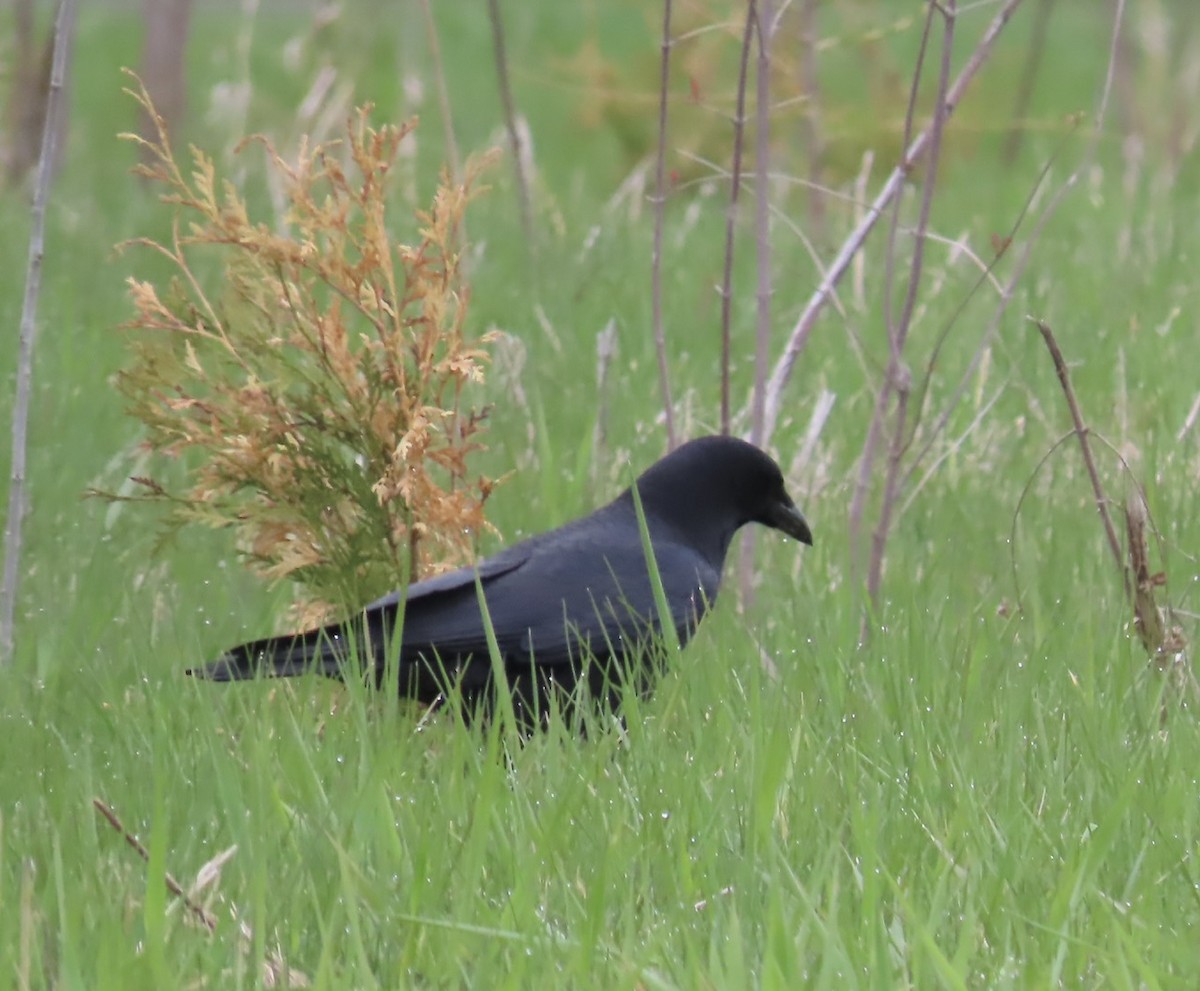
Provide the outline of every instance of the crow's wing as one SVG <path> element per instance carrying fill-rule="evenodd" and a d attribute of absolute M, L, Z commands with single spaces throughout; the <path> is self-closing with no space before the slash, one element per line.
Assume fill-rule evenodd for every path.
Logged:
<path fill-rule="evenodd" d="M 407 604 L 423 599 L 434 598 L 450 593 L 459 593 L 466 589 L 474 589 L 476 576 L 486 584 L 489 580 L 518 568 L 528 560 L 537 541 L 536 538 L 513 546 L 473 566 L 464 567 L 435 577 L 415 582 L 405 589 L 394 591 L 367 605 L 363 611 L 382 610 L 397 606 L 402 599 Z"/>
<path fill-rule="evenodd" d="M 291 676 L 315 669 L 332 676 L 339 676 L 352 642 L 365 649 L 374 656 L 378 669 L 384 666 L 384 651 L 394 632 L 400 600 L 415 602 L 414 615 L 420 615 L 424 601 L 435 603 L 435 609 L 449 616 L 470 616 L 467 603 L 475 603 L 475 574 L 485 582 L 517 568 L 529 557 L 532 540 L 510 548 L 472 568 L 465 568 L 417 583 L 379 599 L 351 618 L 291 635 L 265 637 L 236 646 L 208 664 L 189 670 L 189 674 L 222 681 L 249 678 L 262 671 L 278 676 Z M 402 661 L 416 660 L 419 651 L 408 651 L 405 636 L 401 656 Z M 479 612 L 475 605 L 474 615 L 478 620 Z"/>
<path fill-rule="evenodd" d="M 639 537 L 622 539 L 621 531 L 609 532 L 606 540 L 559 532 L 556 540 L 517 546 L 524 551 L 519 560 L 504 554 L 481 564 L 479 573 L 498 647 L 506 662 L 521 664 L 531 659 L 540 666 L 566 663 L 582 642 L 598 655 L 621 651 L 629 643 L 659 629 L 657 611 Z M 465 569 L 413 586 L 405 604 L 402 657 L 409 659 L 436 654 L 449 668 L 471 655 L 487 657 L 487 642 L 472 569 Z M 684 641 L 717 593 L 719 573 L 691 548 L 677 543 L 659 542 L 654 551 L 672 621 Z M 390 596 L 375 605 L 393 616 L 400 597 Z"/>

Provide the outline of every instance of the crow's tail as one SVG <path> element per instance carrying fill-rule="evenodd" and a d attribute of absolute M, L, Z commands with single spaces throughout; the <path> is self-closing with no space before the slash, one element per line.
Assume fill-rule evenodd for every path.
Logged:
<path fill-rule="evenodd" d="M 342 626 L 331 626 L 290 636 L 265 638 L 237 646 L 227 651 L 213 661 L 187 671 L 190 676 L 221 682 L 245 680 L 259 676 L 292 677 L 312 673 L 338 678 L 342 676 L 342 668 L 351 653 Z"/>

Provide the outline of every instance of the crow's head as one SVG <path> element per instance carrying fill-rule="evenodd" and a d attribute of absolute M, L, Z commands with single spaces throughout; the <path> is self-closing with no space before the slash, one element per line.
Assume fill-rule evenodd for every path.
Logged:
<path fill-rule="evenodd" d="M 719 564 L 736 529 L 753 521 L 777 529 L 810 546 L 813 538 L 809 525 L 786 491 L 782 473 L 777 463 L 757 447 L 731 436 L 709 436 L 686 442 L 648 469 L 636 482 L 648 519 L 665 524 Z"/>

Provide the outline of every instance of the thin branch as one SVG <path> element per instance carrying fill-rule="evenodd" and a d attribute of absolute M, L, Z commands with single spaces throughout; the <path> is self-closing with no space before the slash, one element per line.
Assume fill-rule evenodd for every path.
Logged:
<path fill-rule="evenodd" d="M 772 258 L 770 232 L 770 91 L 771 45 L 776 25 L 774 17 L 774 0 L 757 0 L 755 26 L 758 42 L 758 54 L 756 68 L 755 254 L 757 275 L 755 356 L 752 403 L 751 441 L 760 447 L 764 444 L 764 392 L 769 365 L 772 283 Z M 747 535 L 741 542 L 741 589 L 743 605 L 750 606 L 753 598 L 754 535 Z"/>
<path fill-rule="evenodd" d="M 897 194 L 891 205 L 891 219 L 885 256 L 884 305 L 884 321 L 889 347 L 889 356 L 892 361 L 898 362 L 903 345 L 893 311 L 897 246 L 902 197 Z M 912 140 L 912 134 L 929 41 L 937 8 L 936 4 L 929 2 L 912 75 L 905 114 L 902 147 L 908 147 Z M 940 99 L 945 95 L 939 84 L 939 101 L 935 102 L 932 126 L 939 133 L 944 116 L 941 112 Z M 915 291 L 911 268 L 905 308 L 911 316 L 911 306 Z M 914 262 L 921 245 L 917 240 L 914 244 Z M 898 324 L 904 325 L 904 317 Z"/>
<path fill-rule="evenodd" d="M 893 308 L 896 256 L 901 198 L 898 193 L 893 202 L 884 261 L 883 316 L 889 351 L 889 358 L 885 373 L 879 387 L 858 467 L 858 472 L 848 515 L 848 532 L 851 562 L 857 578 L 861 560 L 859 546 L 864 510 L 893 391 L 902 392 L 902 401 L 906 402 L 910 385 L 909 381 L 900 382 L 900 350 Z M 929 4 L 913 71 L 905 113 L 902 146 L 910 146 L 924 62 L 936 7 Z"/>
<path fill-rule="evenodd" d="M 1016 553 L 1017 524 L 1023 504 L 1040 470 L 1059 449 L 1073 437 L 1078 439 L 1111 552 L 1122 576 L 1125 594 L 1133 613 L 1135 629 L 1152 662 L 1160 673 L 1173 675 L 1178 688 L 1200 691 L 1200 685 L 1192 673 L 1187 653 L 1187 642 L 1177 625 L 1166 626 L 1180 612 L 1168 603 L 1161 611 L 1157 604 L 1155 589 L 1168 584 L 1165 571 L 1151 572 L 1146 530 L 1148 524 L 1159 539 L 1161 553 L 1161 535 L 1150 519 L 1145 492 L 1122 453 L 1101 435 L 1094 433 L 1084 425 L 1065 362 L 1051 331 L 1042 321 L 1028 318 L 1038 327 L 1051 353 L 1058 377 L 1072 414 L 1074 428 L 1058 440 L 1041 458 L 1025 485 L 1015 508 L 1010 530 L 1010 559 L 1018 610 L 1022 608 Z M 1102 488 L 1091 451 L 1092 437 L 1109 448 L 1135 491 L 1132 498 L 1127 497 L 1122 508 L 1126 531 L 1128 559 L 1123 558 L 1115 527 L 1108 512 L 1108 500 Z M 1165 722 L 1168 712 L 1164 706 L 1161 717 Z"/>
<path fill-rule="evenodd" d="M 772 288 L 769 197 L 770 121 L 770 87 L 771 45 L 774 29 L 774 0 L 758 0 L 756 26 L 758 49 L 756 72 L 756 156 L 755 207 L 757 288 L 755 369 L 753 387 L 751 441 L 761 447 L 765 440 L 765 386 L 769 363 L 771 307 Z"/>
<path fill-rule="evenodd" d="M 488 8 L 500 95 L 506 130 L 509 141 L 517 187 L 519 213 L 527 250 L 532 258 L 537 253 L 532 213 L 529 178 L 526 172 L 526 154 L 517 124 L 515 108 L 510 82 L 505 37 L 499 4 L 499 0 L 488 0 Z"/>
<path fill-rule="evenodd" d="M 1014 296 L 1015 289 L 1026 269 L 1043 231 L 1071 189 L 1076 185 L 1093 160 L 1107 116 L 1109 102 L 1113 87 L 1125 5 L 1125 0 L 1117 0 L 1115 10 L 1105 81 L 1094 119 L 1092 135 L 1080 162 L 1064 182 L 1051 196 L 1038 218 L 1005 286 L 999 302 L 972 358 L 918 455 L 913 459 L 909 475 L 924 457 L 945 428 L 999 324 Z M 1047 162 L 1007 238 L 1010 243 L 1033 204 L 1039 188 L 1049 172 L 1051 163 Z M 931 373 L 938 354 L 958 314 L 965 306 L 965 301 L 946 324 L 927 368 Z M 977 282 L 971 294 L 979 287 Z"/>
<path fill-rule="evenodd" d="M 1049 215 L 1044 212 L 1038 219 L 1023 251 L 1014 265 L 1007 281 L 998 286 L 999 299 L 990 320 L 980 336 L 978 345 L 933 427 L 929 431 L 919 452 L 911 459 L 905 485 L 946 428 L 953 413 L 965 392 L 973 375 L 983 359 L 1009 305 L 1014 297 L 1016 287 L 1024 274 L 1034 246 L 1038 241 Z M 1003 255 L 997 253 L 944 323 L 928 359 L 923 381 L 925 390 L 928 390 L 942 350 L 959 318 L 985 281 L 994 271 Z M 1029 210 L 1033 207 L 1054 160 L 1052 157 L 1042 169 L 1017 217 L 1005 237 L 1005 243 L 1011 244 L 1024 223 Z M 919 416 L 923 402 L 918 409 Z"/>
<path fill-rule="evenodd" d="M 941 150 L 941 141 L 947 116 L 945 98 L 950 76 L 956 14 L 956 0 L 944 0 L 944 6 L 931 4 L 931 11 L 938 8 L 943 18 L 942 59 L 937 91 L 922 198 L 914 243 L 908 288 L 899 323 L 890 335 L 891 353 L 885 387 L 890 387 L 897 394 L 897 406 L 888 458 L 880 515 L 872 539 L 872 548 L 867 581 L 867 593 L 871 603 L 871 612 L 877 614 L 884 554 L 896 507 L 908 426 L 911 374 L 901 359 L 911 326 L 914 307 L 922 273 L 925 238 L 934 195 Z"/>
<path fill-rule="evenodd" d="M 722 434 L 729 434 L 731 430 L 730 370 L 731 362 L 731 315 L 734 239 L 741 183 L 745 117 L 745 102 L 749 55 L 756 14 L 756 0 L 748 0 L 739 67 L 733 137 L 733 156 L 729 207 L 727 211 L 724 266 L 721 290 L 721 339 L 720 428 Z"/>
<path fill-rule="evenodd" d="M 5 532 L 3 584 L 0 588 L 0 666 L 11 660 L 14 643 L 15 610 L 19 577 L 23 520 L 27 510 L 28 494 L 25 486 L 27 466 L 27 439 L 37 315 L 45 241 L 45 214 L 60 129 L 60 116 L 64 113 L 63 88 L 67 57 L 75 24 L 76 0 L 62 0 L 55 21 L 52 66 L 47 94 L 42 143 L 33 203 L 26 282 L 19 333 L 16 392 L 13 415 L 9 502 Z"/>
<path fill-rule="evenodd" d="M 904 180 L 915 163 L 924 153 L 931 137 L 928 127 L 916 137 L 906 150 L 900 163 L 895 167 L 859 225 L 850 235 L 829 267 L 827 274 L 813 293 L 793 328 L 781 355 L 775 364 L 766 389 L 764 438 L 768 441 L 773 432 L 782 403 L 782 394 L 790 379 L 796 360 L 806 344 L 818 317 L 833 290 L 842 278 L 887 206 L 902 188 Z M 1022 0 L 1006 0 L 948 90 L 945 105 L 946 118 L 950 116 L 961 101 L 967 88 L 991 53 L 998 38 Z"/>
<path fill-rule="evenodd" d="M 1107 501 L 1088 439 L 1089 430 L 1084 421 L 1070 378 L 1066 362 L 1050 327 L 1041 320 L 1030 317 L 1029 319 L 1039 330 L 1051 355 L 1059 381 L 1067 401 L 1074 427 L 1074 432 L 1080 444 L 1086 468 L 1092 487 L 1097 509 L 1103 523 L 1110 550 L 1119 569 L 1124 570 L 1124 559 L 1119 538 L 1107 507 Z"/>
<path fill-rule="evenodd" d="M 663 24 L 661 44 L 661 65 L 659 103 L 658 142 L 655 169 L 655 192 L 654 196 L 655 218 L 652 254 L 652 326 L 658 366 L 660 390 L 663 406 L 668 450 L 673 449 L 677 441 L 668 369 L 662 307 L 662 279 L 661 274 L 663 231 L 665 220 L 665 162 L 667 138 L 670 53 L 673 43 L 671 35 L 672 0 L 663 0 Z"/>
<path fill-rule="evenodd" d="M 149 863 L 151 858 L 145 847 L 133 834 L 128 831 L 114 811 L 101 798 L 95 797 L 93 801 L 93 806 L 125 840 L 144 862 Z M 164 875 L 165 885 L 172 895 L 180 899 L 183 905 L 210 931 L 215 931 L 217 924 L 215 918 L 200 905 L 193 901 L 179 883 L 169 872 Z"/>

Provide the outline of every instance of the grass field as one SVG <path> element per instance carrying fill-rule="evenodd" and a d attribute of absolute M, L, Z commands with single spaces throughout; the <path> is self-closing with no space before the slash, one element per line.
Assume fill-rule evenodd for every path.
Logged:
<path fill-rule="evenodd" d="M 1200 171 L 1195 163 L 1197 27 L 1187 5 L 1137 0 L 1125 15 L 1128 66 L 1091 159 L 1087 146 L 1109 59 L 1110 4 L 1056 4 L 1018 157 L 1001 157 L 1038 5 L 1022 6 L 949 131 L 930 228 L 988 258 L 1036 189 L 1033 208 L 995 274 L 1007 280 L 1051 197 L 1081 165 L 1079 179 L 1035 238 L 1028 267 L 947 425 L 903 493 L 904 509 L 888 547 L 876 634 L 859 647 L 863 594 L 848 548 L 847 508 L 887 349 L 883 320 L 886 223 L 863 252 L 861 297 L 848 281 L 800 359 L 772 445 L 816 533 L 815 549 L 760 534 L 755 601 L 739 609 L 735 582 L 658 692 L 619 730 L 578 740 L 557 729 L 504 757 L 496 733 L 414 716 L 393 702 L 309 679 L 222 687 L 191 682 L 181 671 L 237 641 L 273 631 L 292 595 L 246 574 L 225 533 L 191 532 L 160 549 L 154 512 L 80 497 L 135 473 L 138 433 L 111 381 L 125 357 L 117 325 L 131 315 L 123 280 L 144 261 L 112 246 L 167 222 L 115 134 L 135 124 L 118 67 L 138 61 L 138 15 L 117 5 L 84 5 L 76 41 L 70 143 L 49 211 L 30 445 L 30 492 L 15 661 L 0 673 L 0 984 L 25 989 L 235 988 L 270 984 L 264 961 L 286 959 L 294 982 L 324 988 L 1194 988 L 1200 969 L 1200 739 L 1193 705 L 1146 664 L 1073 442 L 1037 467 L 1071 423 L 1032 314 L 1055 328 L 1089 424 L 1120 451 L 1147 492 L 1170 601 L 1190 639 L 1200 522 L 1197 329 Z M 505 3 L 516 100 L 534 138 L 536 248 L 524 244 L 507 163 L 471 214 L 473 323 L 512 334 L 478 399 L 494 404 L 481 470 L 512 473 L 489 505 L 505 541 L 553 526 L 609 498 L 664 450 L 650 319 L 651 204 L 616 190 L 654 148 L 658 5 Z M 895 161 L 921 20 L 918 3 L 821 4 L 823 117 L 832 191 L 819 235 L 797 185 L 771 187 L 777 208 L 830 259 L 852 224 L 855 177 L 869 148 L 878 148 L 868 196 Z M 192 138 L 219 153 L 252 128 L 290 137 L 313 62 L 292 69 L 284 51 L 308 21 L 277 3 L 248 25 L 236 6 L 196 7 L 190 61 Z M 671 374 L 686 433 L 717 427 L 720 283 L 727 186 L 675 155 L 681 185 L 667 202 L 663 291 Z M 445 154 L 425 36 L 415 3 L 384 15 L 350 4 L 319 43 L 383 119 L 420 109 L 424 121 L 403 184 L 428 197 Z M 931 241 L 908 360 L 919 375 L 942 328 L 953 320 L 928 396 L 930 421 L 945 407 L 998 303 L 964 255 Z M 503 138 L 485 4 L 435 5 L 459 144 L 478 151 Z M 775 225 L 774 351 L 820 277 L 792 227 Z M 0 321 L 18 327 L 29 225 L 26 196 L 0 197 Z M 753 379 L 754 273 L 749 213 L 736 259 L 734 398 L 740 406 Z M 163 887 L 165 871 L 188 887 L 206 862 L 237 845 L 204 900 L 218 921 L 210 936 Z M 581 50 L 603 61 L 620 102 L 592 118 Z M 777 171 L 805 174 L 795 117 L 780 113 Z M 837 399 L 809 461 L 792 465 L 820 391 Z M 976 4 L 959 17 L 956 64 L 962 63 L 996 5 Z M 613 321 L 619 348 L 603 393 L 596 384 L 596 336 Z M 149 851 L 146 864 L 92 807 L 104 800 Z M 1128 489 L 1117 457 L 1097 445 L 1101 475 L 1115 499 Z M 678 79 L 681 143 L 703 120 Z M 16 333 L 0 357 L 10 410 Z M 230 92 L 249 81 L 246 115 L 230 114 Z M 904 201 L 911 226 L 919 186 Z"/>

